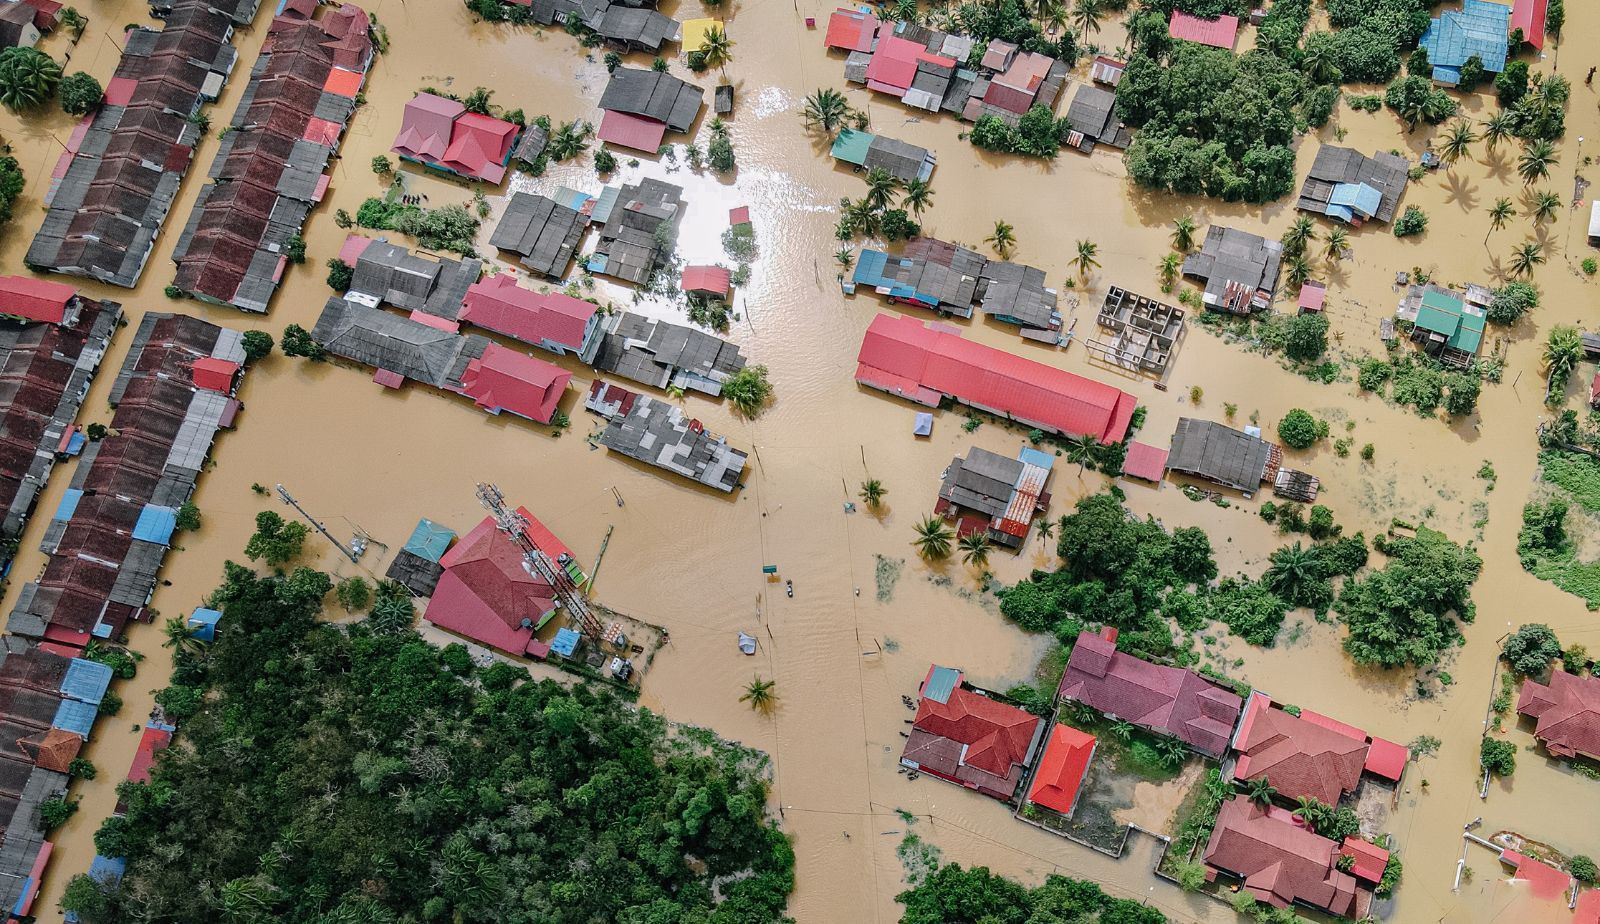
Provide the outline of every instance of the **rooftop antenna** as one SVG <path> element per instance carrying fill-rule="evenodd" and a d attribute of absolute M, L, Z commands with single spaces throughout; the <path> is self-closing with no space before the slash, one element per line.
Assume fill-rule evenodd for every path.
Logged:
<path fill-rule="evenodd" d="M 284 502 L 292 507 L 303 517 L 322 535 L 339 549 L 353 563 L 358 563 L 362 553 L 366 547 L 366 541 L 357 535 L 352 544 L 358 548 L 348 547 L 333 536 L 323 524 L 310 515 L 286 489 L 280 482 L 275 485 L 276 491 Z"/>
<path fill-rule="evenodd" d="M 523 553 L 523 565 L 529 574 L 545 581 L 555 592 L 559 601 L 579 623 L 582 633 L 597 645 L 604 639 L 601 625 L 589 608 L 581 592 L 560 563 L 555 562 L 537 546 L 528 533 L 528 520 L 522 514 L 506 505 L 503 494 L 497 486 L 491 483 L 477 483 L 476 494 L 481 504 L 491 512 L 497 526 Z"/>

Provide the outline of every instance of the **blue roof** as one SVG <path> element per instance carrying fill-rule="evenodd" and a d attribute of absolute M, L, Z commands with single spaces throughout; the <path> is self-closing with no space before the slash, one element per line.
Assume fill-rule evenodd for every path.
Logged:
<path fill-rule="evenodd" d="M 1018 457 L 1021 462 L 1041 468 L 1047 471 L 1052 470 L 1053 466 L 1054 456 L 1050 454 L 1033 448 L 1029 446 L 1024 446 L 1020 449 Z"/>
<path fill-rule="evenodd" d="M 53 727 L 77 733 L 87 740 L 97 715 L 97 706 L 72 700 L 63 700 L 52 722 Z"/>
<path fill-rule="evenodd" d="M 1511 8 L 1488 0 L 1464 0 L 1461 10 L 1447 12 L 1432 20 L 1419 43 L 1427 52 L 1429 62 L 1434 66 L 1434 80 L 1453 84 L 1459 76 L 1459 68 L 1471 57 L 1478 56 L 1486 72 L 1499 73 L 1504 67 L 1507 59 Z"/>
<path fill-rule="evenodd" d="M 888 287 L 895 284 L 895 279 L 883 275 L 889 260 L 888 254 L 877 250 L 865 249 L 859 255 L 852 279 L 858 285 L 862 284 L 874 287 Z"/>
<path fill-rule="evenodd" d="M 134 539 L 168 546 L 176 525 L 176 508 L 149 504 L 144 507 L 135 525 L 132 535 Z"/>
<path fill-rule="evenodd" d="M 216 625 L 220 620 L 222 614 L 218 611 L 213 609 L 201 607 L 197 607 L 194 611 L 189 619 L 189 625 L 193 626 L 200 625 Z"/>
<path fill-rule="evenodd" d="M 86 443 L 86 439 L 85 434 L 81 431 L 75 431 L 69 438 L 66 453 L 69 456 L 76 456 L 81 453 Z"/>
<path fill-rule="evenodd" d="M 69 488 L 65 492 L 52 518 L 58 521 L 65 521 L 70 520 L 74 513 L 77 505 L 82 496 L 82 490 Z"/>
<path fill-rule="evenodd" d="M 107 665 L 81 658 L 75 658 L 70 661 L 61 685 L 60 691 L 66 696 L 82 702 L 95 705 L 99 704 L 108 688 L 113 676 L 112 668 Z"/>
<path fill-rule="evenodd" d="M 1329 200 L 1330 206 L 1341 206 L 1359 213 L 1365 218 L 1369 218 L 1376 214 L 1381 202 L 1382 194 L 1378 189 L 1364 183 L 1357 184 L 1339 183 L 1333 189 Z"/>
<path fill-rule="evenodd" d="M 550 196 L 556 202 L 575 211 L 580 211 L 585 203 L 595 197 L 589 194 L 560 185 Z"/>
<path fill-rule="evenodd" d="M 457 535 L 453 530 L 425 518 L 420 520 L 404 547 L 405 550 L 429 561 L 437 563 Z"/>
<path fill-rule="evenodd" d="M 961 680 L 961 672 L 957 669 L 933 665 L 921 691 L 922 696 L 940 703 L 946 703 L 950 695 Z"/>
<path fill-rule="evenodd" d="M 89 876 L 103 883 L 111 884 L 121 880 L 125 873 L 127 865 L 127 858 L 109 858 L 96 854 L 89 869 Z"/>
<path fill-rule="evenodd" d="M 569 628 L 561 628 L 556 633 L 551 645 L 551 650 L 565 657 L 571 657 L 574 653 L 580 637 L 577 632 Z"/>

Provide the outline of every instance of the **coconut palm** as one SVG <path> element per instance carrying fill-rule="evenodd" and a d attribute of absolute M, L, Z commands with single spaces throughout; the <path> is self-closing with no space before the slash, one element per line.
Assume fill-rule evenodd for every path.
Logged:
<path fill-rule="evenodd" d="M 864 198 L 847 203 L 844 208 L 844 216 L 851 227 L 855 229 L 857 233 L 871 236 L 877 233 L 881 224 L 881 215 L 879 210 L 874 208 L 868 200 Z"/>
<path fill-rule="evenodd" d="M 1325 260 L 1330 263 L 1335 263 L 1343 259 L 1349 249 L 1348 238 L 1348 231 L 1341 227 L 1330 231 L 1325 242 L 1324 251 Z"/>
<path fill-rule="evenodd" d="M 975 530 L 960 538 L 959 545 L 962 552 L 963 562 L 977 568 L 982 569 L 986 567 L 990 549 L 990 544 L 985 532 Z"/>
<path fill-rule="evenodd" d="M 931 559 L 941 559 L 949 556 L 954 535 L 942 518 L 931 515 L 917 523 L 914 529 L 916 536 L 913 543 L 923 557 Z"/>
<path fill-rule="evenodd" d="M 1303 71 L 1315 84 L 1336 84 L 1340 82 L 1342 74 L 1333 57 L 1333 42 L 1307 42 L 1301 61 Z"/>
<path fill-rule="evenodd" d="M 853 266 L 855 259 L 853 251 L 850 247 L 846 246 L 836 251 L 835 255 L 835 260 L 841 267 L 843 272 L 849 272 Z"/>
<path fill-rule="evenodd" d="M 1085 435 L 1066 437 L 1065 444 L 1066 459 L 1070 463 L 1077 463 L 1080 467 L 1080 475 L 1084 472 L 1087 462 L 1092 461 L 1098 445 L 1097 441 L 1094 437 Z"/>
<path fill-rule="evenodd" d="M 1509 198 L 1502 197 L 1497 199 L 1494 205 L 1488 210 L 1491 232 L 1501 230 L 1509 219 L 1516 215 L 1513 204 Z M 1485 242 L 1487 242 L 1488 236 L 1486 233 Z"/>
<path fill-rule="evenodd" d="M 1537 223 L 1553 219 L 1561 206 L 1561 200 L 1558 195 L 1550 191 L 1542 191 L 1535 194 L 1530 212 Z"/>
<path fill-rule="evenodd" d="M 876 508 L 880 505 L 884 497 L 888 493 L 881 482 L 876 479 L 869 479 L 863 482 L 859 493 L 860 497 L 869 507 Z"/>
<path fill-rule="evenodd" d="M 901 206 L 920 219 L 925 209 L 932 205 L 933 191 L 928 180 L 915 179 L 905 182 L 902 186 L 903 193 L 901 202 Z"/>
<path fill-rule="evenodd" d="M 1327 578 L 1321 558 L 1315 549 L 1297 542 L 1292 545 L 1278 549 L 1271 554 L 1269 568 L 1263 573 L 1262 582 L 1267 588 L 1284 601 L 1297 605 L 1302 601 L 1312 598 Z"/>
<path fill-rule="evenodd" d="M 1277 792 L 1265 775 L 1247 782 L 1247 796 L 1250 801 L 1266 806 L 1270 806 Z"/>
<path fill-rule="evenodd" d="M 1546 259 L 1543 253 L 1543 246 L 1541 242 L 1533 241 L 1518 245 L 1513 251 L 1510 263 L 1510 273 L 1514 276 L 1530 276 L 1536 266 L 1544 263 Z"/>
<path fill-rule="evenodd" d="M 163 627 L 163 631 L 166 639 L 162 647 L 169 647 L 194 654 L 204 649 L 204 643 L 194 635 L 192 630 L 185 620 L 179 617 L 171 617 L 166 620 Z"/>
<path fill-rule="evenodd" d="M 1105 11 L 1104 0 L 1076 0 L 1071 16 L 1071 21 L 1077 28 L 1079 35 L 1085 37 L 1100 30 L 1100 21 Z"/>
<path fill-rule="evenodd" d="M 1065 28 L 1069 18 L 1067 6 L 1059 0 L 1054 0 L 1049 2 L 1040 16 L 1042 24 L 1053 34 L 1061 31 Z"/>
<path fill-rule="evenodd" d="M 995 223 L 993 233 L 983 240 L 990 245 L 1002 260 L 1008 259 L 1017 244 L 1013 226 L 1007 222 L 1000 220 Z"/>
<path fill-rule="evenodd" d="M 1488 119 L 1481 123 L 1483 130 L 1483 137 L 1490 152 L 1494 151 L 1499 142 L 1515 136 L 1517 124 L 1515 114 L 1509 110 L 1502 109 Z"/>
<path fill-rule="evenodd" d="M 742 702 L 748 702 L 754 711 L 768 711 L 777 700 L 777 696 L 774 691 L 776 680 L 764 680 L 756 676 L 746 687 L 744 692 L 738 699 Z"/>
<path fill-rule="evenodd" d="M 1170 290 L 1176 279 L 1181 265 L 1181 259 L 1177 253 L 1167 253 L 1158 264 L 1158 273 L 1164 290 Z"/>
<path fill-rule="evenodd" d="M 1473 131 L 1471 122 L 1466 119 L 1460 119 L 1454 122 L 1443 138 L 1440 154 L 1445 163 L 1453 165 L 1460 158 L 1469 154 L 1471 145 L 1479 140 L 1479 136 Z"/>
<path fill-rule="evenodd" d="M 1035 525 L 1035 529 L 1040 538 L 1047 541 L 1053 538 L 1055 532 L 1056 526 L 1055 522 L 1047 518 L 1041 518 Z"/>
<path fill-rule="evenodd" d="M 868 172 L 866 180 L 868 188 L 864 199 L 874 211 L 883 211 L 893 203 L 895 194 L 900 187 L 900 180 L 883 168 L 873 168 Z"/>
<path fill-rule="evenodd" d="M 699 49 L 707 66 L 718 69 L 726 80 L 725 67 L 733 60 L 732 49 L 735 44 L 721 27 L 713 26 L 706 33 Z"/>
<path fill-rule="evenodd" d="M 61 66 L 46 54 L 35 49 L 26 47 L 12 47 L 0 52 L 0 104 L 13 111 L 29 110 L 41 106 L 53 96 L 62 76 Z"/>
<path fill-rule="evenodd" d="M 1293 286 L 1299 287 L 1309 280 L 1312 274 L 1312 266 L 1303 253 L 1296 253 L 1288 258 L 1285 269 L 1287 281 Z"/>
<path fill-rule="evenodd" d="M 1182 254 L 1186 254 L 1193 249 L 1197 225 L 1193 216 L 1185 215 L 1173 221 L 1172 243 L 1175 250 Z"/>
<path fill-rule="evenodd" d="M 1549 178 L 1550 169 L 1558 160 L 1553 143 L 1546 140 L 1539 140 L 1525 146 L 1518 160 L 1518 173 L 1529 186 L 1534 182 Z"/>
<path fill-rule="evenodd" d="M 1569 374 L 1579 363 L 1584 355 L 1581 337 L 1576 328 L 1570 325 L 1557 325 L 1551 330 L 1542 355 L 1542 362 L 1547 374 L 1553 377 Z"/>
<path fill-rule="evenodd" d="M 831 134 L 844 124 L 850 115 L 851 108 L 843 94 L 831 88 L 821 88 L 806 98 L 803 110 L 803 117 L 808 127 L 820 127 L 824 132 Z"/>
<path fill-rule="evenodd" d="M 1073 261 L 1077 267 L 1080 278 L 1087 278 L 1091 270 L 1101 266 L 1095 258 L 1098 251 L 1098 244 L 1088 240 L 1079 240 L 1076 245 L 1077 254 Z"/>
<path fill-rule="evenodd" d="M 1281 240 L 1286 254 L 1293 255 L 1302 254 L 1309 242 L 1317 238 L 1315 225 L 1310 216 L 1300 215 L 1295 219 L 1290 228 L 1283 236 Z"/>

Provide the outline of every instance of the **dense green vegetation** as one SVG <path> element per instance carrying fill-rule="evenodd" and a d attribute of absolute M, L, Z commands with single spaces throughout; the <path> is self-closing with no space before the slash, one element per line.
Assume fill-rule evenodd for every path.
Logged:
<path fill-rule="evenodd" d="M 1429 4 L 1424 0 L 1327 0 L 1327 12 L 1334 31 L 1313 33 L 1305 42 L 1307 60 L 1326 61 L 1346 82 L 1377 83 L 1388 81 L 1400 71 L 1400 51 L 1413 47 L 1429 24 Z"/>
<path fill-rule="evenodd" d="M 1030 888 L 992 873 L 985 867 L 964 868 L 956 863 L 947 863 L 918 878 L 913 887 L 895 897 L 905 908 L 900 924 L 1164 924 L 1168 920 L 1159 910 L 1132 900 L 1108 897 L 1096 883 L 1052 874 L 1038 887 Z"/>
<path fill-rule="evenodd" d="M 1438 532 L 1421 527 L 1414 536 L 1378 537 L 1374 545 L 1389 558 L 1386 566 L 1346 582 L 1334 606 L 1349 632 L 1343 647 L 1357 663 L 1393 667 L 1405 665 L 1424 666 L 1435 664 L 1442 653 L 1462 639 L 1457 622 L 1471 623 L 1476 617 L 1469 590 L 1481 571 L 1482 560 L 1471 547 L 1462 547 Z"/>
<path fill-rule="evenodd" d="M 1546 624 L 1530 623 L 1522 626 L 1508 637 L 1502 648 L 1502 656 L 1516 673 L 1528 676 L 1542 675 L 1554 661 L 1562 656 L 1562 648 L 1554 632 Z"/>
<path fill-rule="evenodd" d="M 1308 412 L 1300 408 L 1293 408 L 1277 424 L 1277 433 L 1281 441 L 1287 446 L 1294 449 L 1306 449 L 1313 445 L 1321 435 L 1316 419 Z"/>
<path fill-rule="evenodd" d="M 1591 610 L 1600 609 L 1600 562 L 1584 562 L 1577 557 L 1578 546 L 1568 531 L 1567 521 L 1584 515 L 1570 512 L 1574 502 L 1588 515 L 1600 510 L 1600 462 L 1580 453 L 1549 449 L 1539 454 L 1542 478 L 1558 489 L 1553 496 L 1527 503 L 1523 510 L 1523 524 L 1518 536 L 1518 556 L 1523 568 L 1535 576 L 1583 599 Z M 1578 434 L 1574 414 L 1560 435 L 1569 444 L 1582 441 L 1588 437 Z"/>
<path fill-rule="evenodd" d="M 436 649 L 402 626 L 336 626 L 316 621 L 332 579 L 308 568 L 265 578 L 229 562 L 224 582 L 207 601 L 226 614 L 214 645 L 177 648 L 172 683 L 157 699 L 180 722 L 180 744 L 164 752 L 149 784 L 123 784 L 126 817 L 107 820 L 95 838 L 100 853 L 129 858 L 121 888 L 103 888 L 81 875 L 68 888 L 67 905 L 88 924 L 128 921 L 354 924 L 358 922 L 621 922 L 625 924 L 753 924 L 780 921 L 793 880 L 793 854 L 786 837 L 765 816 L 765 757 L 689 729 L 672 734 L 659 716 L 629 708 L 604 688 L 530 681 L 524 670 L 502 662 L 480 671 L 461 644 Z"/>
<path fill-rule="evenodd" d="M 1510 742 L 1485 736 L 1480 743 L 1480 766 L 1491 773 L 1500 777 L 1510 776 L 1514 773 L 1516 761 L 1516 746 Z"/>

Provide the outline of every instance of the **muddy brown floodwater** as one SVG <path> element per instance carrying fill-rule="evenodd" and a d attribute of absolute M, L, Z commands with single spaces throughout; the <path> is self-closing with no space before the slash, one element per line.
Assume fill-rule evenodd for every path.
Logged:
<path fill-rule="evenodd" d="M 239 429 L 222 437 L 196 498 L 206 522 L 169 561 L 152 605 L 170 615 L 196 606 L 268 502 L 249 487 L 282 482 L 338 533 L 361 527 L 394 550 L 421 515 L 465 529 L 478 518 L 473 482 L 493 480 L 586 556 L 615 525 L 596 593 L 610 607 L 669 627 L 672 638 L 645 680 L 643 705 L 772 753 L 775 803 L 795 841 L 799 870 L 791 911 L 800 922 L 896 921 L 903 876 L 894 850 L 906 828 L 895 809 L 918 814 L 917 830 L 951 859 L 1035 881 L 1052 870 L 1102 881 L 1113 893 L 1152 901 L 1175 920 L 1234 921 L 1233 912 L 1155 881 L 1148 840 L 1119 863 L 1012 819 L 1002 805 L 928 778 L 912 784 L 896 773 L 903 706 L 931 661 L 962 666 L 974 682 L 1001 688 L 1028 677 L 1049 643 L 1009 627 L 964 565 L 921 563 L 909 547 L 911 522 L 931 507 L 942 467 L 972 444 L 1011 453 L 1023 435 L 991 423 L 966 436 L 959 414 L 941 413 L 932 439 L 911 439 L 912 405 L 857 388 L 851 375 L 862 332 L 882 306 L 870 294 L 846 300 L 834 282 L 832 230 L 839 197 L 860 195 L 862 179 L 835 167 L 798 118 L 805 93 L 844 85 L 841 65 L 802 18 L 825 20 L 831 2 L 729 2 L 720 10 L 737 45 L 729 74 L 740 94 L 730 126 L 741 166 L 732 182 L 652 158 L 618 176 L 663 175 L 687 187 L 680 252 L 692 262 L 718 259 L 729 206 L 750 204 L 761 250 L 730 336 L 771 373 L 779 398 L 757 421 L 741 421 L 720 402 L 685 398 L 693 414 L 753 453 L 748 486 L 730 500 L 587 447 L 578 391 L 592 376 L 582 368 L 565 405 L 575 423 L 565 438 L 416 386 L 390 393 L 356 370 L 274 356 L 249 373 Z M 1181 414 L 1222 417 L 1225 402 L 1266 425 L 1301 405 L 1377 448 L 1370 465 L 1323 449 L 1293 457 L 1323 479 L 1324 499 L 1348 530 L 1378 531 L 1394 516 L 1431 523 L 1466 541 L 1484 516 L 1478 620 L 1446 666 L 1455 681 L 1432 699 L 1417 700 L 1412 673 L 1356 670 L 1338 648 L 1341 633 L 1307 618 L 1292 642 L 1267 651 L 1224 642 L 1235 673 L 1283 701 L 1305 704 L 1397 741 L 1435 734 L 1444 747 L 1412 770 L 1392 826 L 1407 867 L 1394 921 L 1544 920 L 1479 848 L 1472 883 L 1452 892 L 1463 824 L 1483 815 L 1485 832 L 1511 827 L 1568 852 L 1600 853 L 1590 806 L 1600 785 L 1546 767 L 1523 772 L 1479 802 L 1475 760 L 1498 638 L 1523 621 L 1549 622 L 1565 641 L 1600 647 L 1600 628 L 1578 600 L 1522 572 L 1514 554 L 1520 511 L 1535 478 L 1533 426 L 1542 413 L 1538 346 L 1550 324 L 1589 320 L 1595 289 L 1579 272 L 1588 203 L 1542 228 L 1551 260 L 1537 274 L 1545 305 L 1510 332 L 1504 385 L 1486 386 L 1477 415 L 1448 425 L 1358 394 L 1350 381 L 1319 386 L 1196 329 L 1188 333 L 1167 393 L 1089 360 L 1080 345 L 1065 352 L 1021 341 L 1010 328 L 972 321 L 967 336 L 1122 386 L 1150 406 L 1145 438 L 1162 446 Z M 335 168 L 331 196 L 310 221 L 308 265 L 292 269 L 268 320 L 164 298 L 172 247 L 217 146 L 205 141 L 139 289 L 83 288 L 122 301 L 132 315 L 178 308 L 233 327 L 311 326 L 328 294 L 321 267 L 343 240 L 331 217 L 380 189 L 367 162 L 389 148 L 405 99 L 422 86 L 493 87 L 496 103 L 560 119 L 594 119 L 606 71 L 564 34 L 477 24 L 456 0 L 371 0 L 393 46 L 377 63 Z M 1172 218 L 1188 213 L 1277 237 L 1293 217 L 1288 199 L 1262 208 L 1148 194 L 1131 187 L 1114 152 L 1037 162 L 983 154 L 957 138 L 961 125 L 945 117 L 918 119 L 895 103 L 850 90 L 878 129 L 939 152 L 928 233 L 976 244 L 999 217 L 1015 225 L 1021 259 L 1064 281 L 1075 240 L 1098 241 L 1101 261 L 1076 312 L 1086 333 L 1108 283 L 1152 294 Z M 1491 157 L 1479 147 L 1470 159 L 1412 185 L 1406 197 L 1433 217 L 1426 235 L 1399 242 L 1381 225 L 1352 233 L 1353 254 L 1332 273 L 1328 303 L 1339 350 L 1378 352 L 1378 321 L 1395 309 L 1394 273 L 1419 265 L 1446 283 L 1486 282 L 1513 245 L 1534 232 L 1521 217 L 1485 242 L 1487 204 L 1521 194 L 1510 145 Z M 102 721 L 86 753 L 102 770 L 97 782 L 77 785 L 83 807 L 63 829 L 38 908 L 52 922 L 63 883 L 90 862 L 93 830 L 111 809 L 142 720 L 170 665 L 156 626 L 133 626 L 131 647 L 147 656 L 136 679 L 121 684 L 123 715 Z M 1210 531 L 1224 570 L 1257 571 L 1278 540 L 1242 500 L 1229 509 L 1191 501 L 1170 485 L 1126 487 L 1133 510 Z M 28 186 L 0 240 L 0 265 L 14 273 L 39 220 L 45 181 L 73 121 L 59 113 L 0 117 L 0 130 L 28 173 Z M 1330 126 L 1299 144 L 1302 173 L 1322 139 L 1419 155 L 1434 132 L 1342 107 Z M 91 22 L 68 67 L 109 79 L 122 25 L 150 21 L 137 0 L 78 0 Z M 1563 43 L 1535 68 L 1580 77 L 1596 58 L 1600 5 L 1573 4 Z M 1600 140 L 1594 93 L 1577 79 L 1554 189 L 1564 196 L 1579 166 L 1580 135 Z M 242 59 L 212 119 L 219 127 L 234 112 L 273 3 L 236 39 Z M 511 188 L 600 188 L 587 161 L 510 183 Z M 1056 472 L 1053 515 L 1105 484 L 1066 465 Z M 736 700 L 752 673 L 776 678 L 780 707 L 763 718 Z M 85 421 L 107 419 L 105 397 L 132 335 L 123 332 L 85 406 Z M 1037 540 L 1018 557 L 998 556 L 990 565 L 1003 583 L 1054 562 Z M 28 532 L 3 607 L 41 566 L 42 516 Z M 405 181 L 434 205 L 469 199 L 466 188 L 404 168 Z M 869 475 L 890 491 L 878 515 L 843 510 Z M 876 595 L 877 555 L 903 564 L 887 602 Z M 343 575 L 354 568 L 318 540 L 319 565 Z M 791 600 L 759 570 L 769 562 L 796 586 Z M 52 510 L 71 473 L 60 471 L 38 508 Z M 755 658 L 738 654 L 738 630 L 761 638 Z M 1492 494 L 1474 474 L 1487 459 L 1500 476 Z M 679 19 L 702 15 L 698 3 L 662 2 Z M 1478 116 L 1494 102 L 1482 93 L 1465 104 Z M 630 296 L 602 285 L 598 293 L 626 306 Z M 44 46 L 59 58 L 69 43 L 56 35 Z M 1110 45 L 1122 30 L 1108 22 L 1098 38 Z M 381 547 L 365 563 L 381 569 L 389 555 Z"/>

